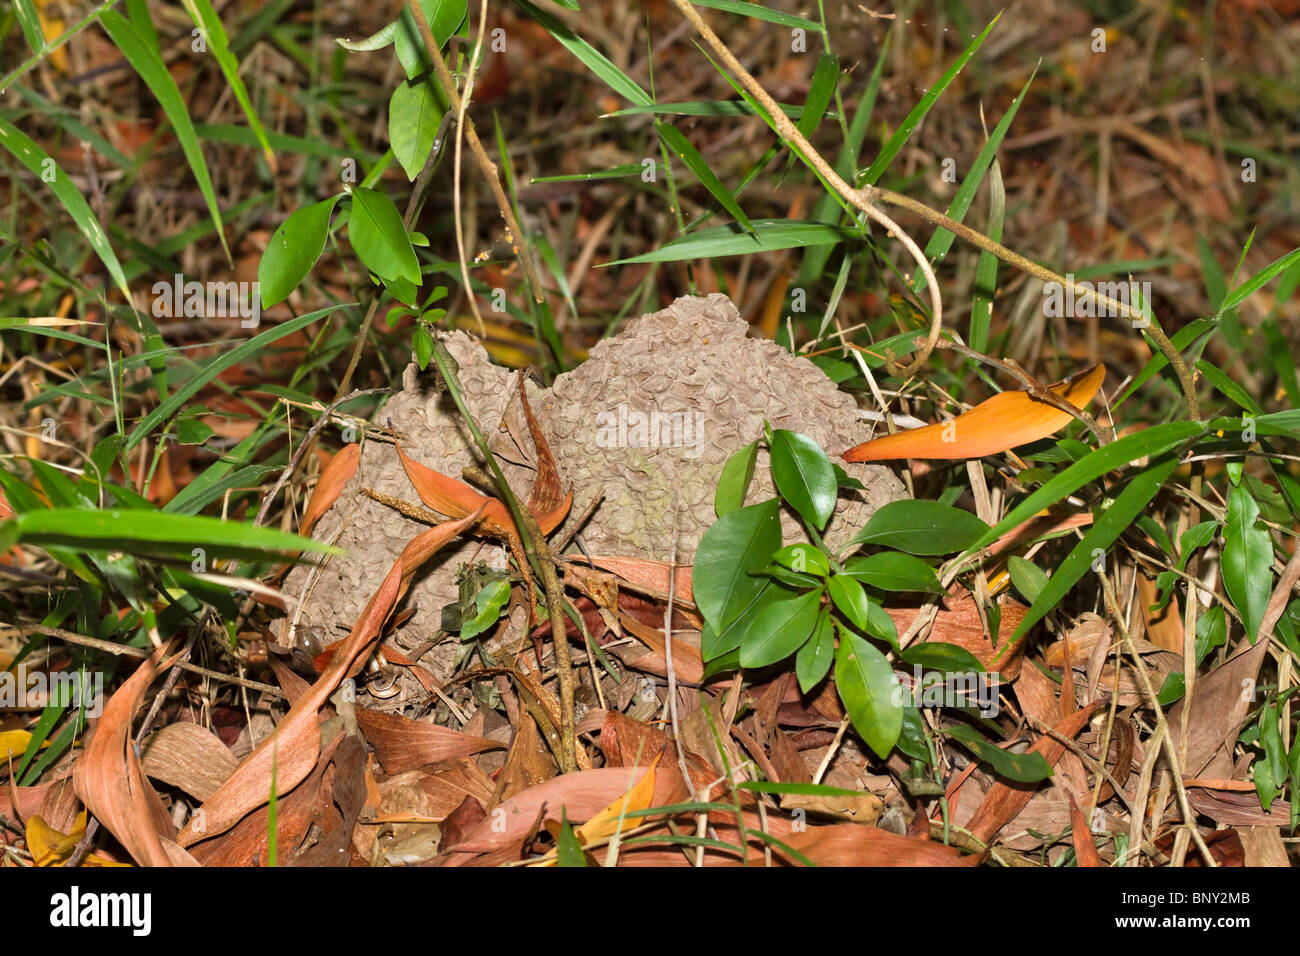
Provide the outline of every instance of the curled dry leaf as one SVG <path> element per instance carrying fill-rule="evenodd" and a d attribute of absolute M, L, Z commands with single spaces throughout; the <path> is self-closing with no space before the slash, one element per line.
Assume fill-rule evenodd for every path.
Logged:
<path fill-rule="evenodd" d="M 177 722 L 164 727 L 150 737 L 143 747 L 142 768 L 148 776 L 172 785 L 200 801 L 207 800 L 236 769 L 238 761 L 227 746 L 213 733 L 200 725 L 188 722 Z"/>
<path fill-rule="evenodd" d="M 97 722 L 89 743 L 74 769 L 74 785 L 82 802 L 122 845 L 138 864 L 153 866 L 197 865 L 196 861 L 177 846 L 173 838 L 175 830 L 158 794 L 146 782 L 131 737 L 132 721 L 144 694 L 154 677 L 167 666 L 159 664 L 169 645 L 156 650 L 110 698 Z"/>
<path fill-rule="evenodd" d="M 1048 437 L 1072 421 L 1074 417 L 1026 391 L 1004 391 L 951 420 L 881 437 L 853 447 L 841 456 L 847 462 L 866 462 L 909 458 L 922 459 L 971 459 L 995 454 Z M 1077 408 L 1085 407 L 1101 386 L 1106 371 L 1104 365 L 1098 364 L 1068 380 L 1049 386 L 1050 391 Z"/>
<path fill-rule="evenodd" d="M 277 790 L 282 795 L 298 785 L 313 770 L 319 757 L 320 741 L 317 713 L 342 680 L 361 666 L 364 656 L 378 636 L 388 615 L 408 588 L 415 571 L 437 551 L 479 519 L 481 509 L 458 521 L 448 522 L 425 531 L 412 539 L 361 613 L 344 645 L 308 693 L 298 699 L 273 733 L 262 742 L 191 819 L 178 840 L 184 847 L 231 829 L 245 814 L 269 801 L 273 771 Z"/>

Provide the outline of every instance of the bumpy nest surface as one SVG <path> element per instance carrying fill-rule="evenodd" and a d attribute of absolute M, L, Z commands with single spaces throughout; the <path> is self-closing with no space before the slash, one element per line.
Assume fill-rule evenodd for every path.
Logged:
<path fill-rule="evenodd" d="M 870 437 L 852 398 L 840 391 L 816 366 L 769 341 L 747 338 L 748 326 L 725 295 L 704 298 L 682 297 L 665 310 L 641 317 L 619 335 L 594 346 L 587 362 L 558 378 L 548 391 L 529 385 L 529 399 L 555 456 L 564 489 L 573 488 L 575 506 L 563 530 L 570 530 L 598 494 L 604 500 L 579 533 L 588 553 L 668 559 L 676 536 L 678 562 L 690 564 L 702 535 L 716 519 L 712 500 L 726 458 L 763 434 L 763 422 L 811 436 L 836 460 L 840 452 Z M 330 641 L 346 632 L 407 541 L 424 527 L 360 493 L 363 486 L 413 502 L 417 499 L 390 444 L 366 442 L 357 474 L 314 532 L 318 539 L 337 541 L 349 554 L 324 563 L 304 599 L 297 627 L 324 627 Z M 487 433 L 517 494 L 527 496 L 536 457 L 520 414 L 515 373 L 492 365 L 479 344 L 458 332 L 447 343 L 458 362 L 467 405 Z M 440 472 L 458 477 L 464 465 L 482 464 L 451 400 L 412 365 L 404 372 L 403 388 L 377 416 L 391 421 L 409 455 Z M 444 550 L 414 585 L 406 601 L 415 611 L 402 630 L 404 645 L 429 638 L 439 626 L 442 606 L 457 599 L 456 568 L 473 559 L 504 567 L 502 549 L 477 540 Z M 906 496 L 900 480 L 886 467 L 854 465 L 847 468 L 867 489 L 841 498 L 826 537 L 832 545 L 844 541 L 882 504 Z M 774 496 L 766 452 L 761 452 L 746 502 L 753 503 Z M 306 564 L 292 572 L 284 590 L 295 597 L 302 592 L 313 566 Z M 787 542 L 803 537 L 793 514 L 783 515 Z"/>

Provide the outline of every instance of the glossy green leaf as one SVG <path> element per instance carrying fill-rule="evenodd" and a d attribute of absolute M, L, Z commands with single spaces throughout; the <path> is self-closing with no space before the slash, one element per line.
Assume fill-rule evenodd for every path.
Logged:
<path fill-rule="evenodd" d="M 808 436 L 778 428 L 771 435 L 771 469 L 774 482 L 781 495 L 811 527 L 818 531 L 823 529 L 833 513 L 838 494 L 838 485 L 833 468 L 824 451 Z"/>
<path fill-rule="evenodd" d="M 649 94 L 607 58 L 555 17 L 525 0 L 513 0 L 516 4 L 545 28 L 553 37 L 618 94 L 636 105 L 647 106 L 653 102 Z"/>
<path fill-rule="evenodd" d="M 830 572 L 829 559 L 821 550 L 807 543 L 796 543 L 777 550 L 772 557 L 773 562 L 797 572 L 824 577 Z"/>
<path fill-rule="evenodd" d="M 310 271 L 321 255 L 328 237 L 331 214 L 343 193 L 295 210 L 280 225 L 270 239 L 259 263 L 258 278 L 263 308 L 268 308 L 285 300 L 297 287 Z"/>
<path fill-rule="evenodd" d="M 836 656 L 835 680 L 838 692 L 852 724 L 859 735 L 881 759 L 886 759 L 898 740 L 902 727 L 903 712 L 901 688 L 889 662 L 882 653 L 869 643 L 854 634 L 843 632 Z"/>
<path fill-rule="evenodd" d="M 413 16 L 403 3 L 398 20 L 394 24 L 393 38 L 397 57 L 408 78 L 416 77 L 432 68 L 432 62 L 427 52 L 423 38 Z M 419 0 L 437 46 L 442 49 L 465 20 L 467 9 L 466 0 Z"/>
<path fill-rule="evenodd" d="M 422 282 L 419 263 L 396 206 L 386 194 L 356 186 L 352 191 L 352 206 L 349 224 L 349 239 L 358 256 L 370 271 L 386 281 L 402 278 L 417 286 Z"/>
<path fill-rule="evenodd" d="M 1048 583 L 1048 576 L 1033 563 L 1017 555 L 1011 555 L 1007 561 L 1007 569 L 1012 583 L 1021 594 L 1032 603 L 1037 599 Z"/>
<path fill-rule="evenodd" d="M 414 181 L 424 166 L 431 152 L 444 111 L 434 91 L 431 79 L 425 78 L 420 80 L 399 82 L 393 92 L 388 105 L 388 124 L 389 140 L 395 157 L 406 173 L 409 181 Z"/>
<path fill-rule="evenodd" d="M 757 458 L 758 441 L 750 443 L 731 455 L 725 464 L 719 479 L 715 499 L 715 512 L 720 517 L 743 506 L 744 499 L 753 477 Z"/>
<path fill-rule="evenodd" d="M 817 589 L 795 597 L 775 601 L 756 616 L 748 632 L 743 637 L 740 649 L 740 665 L 745 668 L 759 668 L 780 662 L 796 652 L 811 635 L 818 618 L 822 591 Z"/>
<path fill-rule="evenodd" d="M 1224 584 L 1229 596 L 1242 619 L 1247 636 L 1252 644 L 1256 641 L 1272 587 L 1272 570 L 1273 550 L 1270 534 L 1255 526 L 1259 516 L 1259 507 L 1245 487 L 1236 486 L 1229 495 L 1225 542 L 1221 561 Z"/>
<path fill-rule="evenodd" d="M 835 646 L 833 624 L 829 613 L 826 609 L 822 609 L 815 624 L 812 635 L 797 652 L 795 670 L 801 691 L 808 694 L 826 676 L 834 659 Z"/>
<path fill-rule="evenodd" d="M 831 576 L 827 588 L 835 607 L 859 630 L 867 630 L 869 621 L 869 599 L 861 584 L 852 577 L 838 573 Z"/>
<path fill-rule="evenodd" d="M 899 656 L 905 663 L 931 671 L 946 673 L 977 674 L 985 673 L 985 669 L 978 659 L 969 651 L 957 645 L 935 641 L 928 641 L 920 643 L 915 643 L 902 651 Z"/>
<path fill-rule="evenodd" d="M 844 573 L 871 587 L 886 591 L 896 592 L 945 593 L 934 569 L 924 561 L 910 554 L 896 551 L 885 551 L 870 555 L 853 557 L 845 563 Z"/>
<path fill-rule="evenodd" d="M 1052 768 L 1040 753 L 1033 751 L 1022 754 L 1013 753 L 990 744 L 971 727 L 961 724 L 954 724 L 944 728 L 944 733 L 957 741 L 1000 776 L 1015 782 L 1034 783 L 1053 776 Z"/>
<path fill-rule="evenodd" d="M 741 613 L 766 586 L 766 582 L 756 575 L 769 563 L 772 554 L 782 545 L 778 499 L 770 500 L 730 512 L 720 518 L 703 535 L 695 557 L 692 578 L 695 601 L 704 618 L 720 630 Z"/>
<path fill-rule="evenodd" d="M 916 555 L 943 555 L 969 548 L 988 531 L 988 526 L 976 516 L 968 512 L 940 502 L 923 499 L 889 502 L 875 512 L 864 527 L 851 541 L 855 544 L 867 544 L 896 549 Z"/>

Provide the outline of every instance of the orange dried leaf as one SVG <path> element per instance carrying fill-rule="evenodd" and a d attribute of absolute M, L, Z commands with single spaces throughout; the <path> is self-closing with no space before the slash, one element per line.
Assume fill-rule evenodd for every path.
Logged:
<path fill-rule="evenodd" d="M 951 420 L 875 439 L 849 449 L 841 456 L 847 462 L 865 462 L 908 458 L 923 459 L 971 459 L 999 453 L 1049 436 L 1069 423 L 1073 416 L 1023 391 L 1004 391 Z M 1084 408 L 1099 389 L 1105 376 L 1105 365 L 1098 364 L 1071 379 L 1051 386 L 1049 390 L 1077 408 Z"/>
<path fill-rule="evenodd" d="M 359 462 L 359 443 L 348 444 L 332 457 L 324 468 L 308 502 L 301 524 L 299 533 L 305 536 L 309 536 L 316 522 L 334 504 L 346 484 L 356 473 Z"/>

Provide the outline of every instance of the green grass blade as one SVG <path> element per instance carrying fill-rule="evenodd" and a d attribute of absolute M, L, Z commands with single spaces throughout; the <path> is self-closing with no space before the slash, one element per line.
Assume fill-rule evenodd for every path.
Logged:
<path fill-rule="evenodd" d="M 948 217 L 958 222 L 963 221 L 979 187 L 1036 74 L 1036 67 L 1021 91 L 996 126 L 979 152 L 969 172 L 963 180 L 947 210 Z M 940 228 L 934 232 L 925 248 L 925 255 L 936 268 L 946 255 L 955 240 L 955 234 L 946 229 Z M 918 273 L 913 288 L 918 295 L 926 288 L 925 275 Z"/>
<path fill-rule="evenodd" d="M 653 251 L 605 265 L 622 265 L 638 263 L 679 261 L 698 258 L 748 254 L 821 245 L 831 245 L 857 238 L 858 234 L 854 229 L 823 223 L 800 220 L 760 219 L 751 221 L 754 230 L 752 236 L 735 224 L 714 227 L 686 235 L 667 243 Z"/>
<path fill-rule="evenodd" d="M 1199 422 L 1169 422 L 1129 435 L 1096 450 L 1051 478 L 1011 509 L 1005 517 L 967 549 L 968 554 L 986 546 L 1024 521 L 1109 471 L 1122 467 L 1141 457 L 1161 455 L 1191 438 L 1204 433 L 1206 426 Z"/>
<path fill-rule="evenodd" d="M 951 82 L 983 43 L 1000 18 L 1000 12 L 989 24 L 965 49 L 934 86 L 930 88 L 883 147 L 862 178 L 865 184 L 874 185 L 904 144 Z"/>
<path fill-rule="evenodd" d="M 239 64 L 229 47 L 229 40 L 224 27 L 208 0 L 181 0 L 195 25 L 202 31 L 208 48 L 216 60 L 263 151 L 267 164 L 273 171 L 278 168 L 263 126 L 253 106 L 246 87 L 239 73 Z"/>
<path fill-rule="evenodd" d="M 663 141 L 686 165 L 696 177 L 732 217 L 751 235 L 755 235 L 753 226 L 734 196 L 718 178 L 709 165 L 682 133 L 669 123 L 657 123 L 656 128 Z"/>
<path fill-rule="evenodd" d="M 0 117 L 0 143 L 31 172 L 43 182 L 51 170 L 54 178 L 46 183 L 76 224 L 107 269 L 114 282 L 128 303 L 133 300 L 121 265 L 104 231 L 83 196 L 47 153 L 5 118 Z"/>
<path fill-rule="evenodd" d="M 190 166 L 214 224 L 218 238 L 229 261 L 231 257 L 210 175 L 186 104 L 178 87 L 157 50 L 150 45 L 121 14 L 110 10 L 101 19 L 101 24 L 113 42 L 157 98 L 172 125 L 173 130 Z"/>
<path fill-rule="evenodd" d="M 152 430 L 175 414 L 186 401 L 225 370 L 240 362 L 250 359 L 272 343 L 328 315 L 337 309 L 346 307 L 354 303 L 346 303 L 325 307 L 270 328 L 215 359 L 207 365 L 151 412 L 132 430 L 123 451 L 128 452 L 142 441 Z"/>
<path fill-rule="evenodd" d="M 805 18 L 769 9 L 749 0 L 690 0 L 694 6 L 710 8 L 742 16 L 774 23 L 794 28 L 800 28 L 820 34 L 823 30 L 819 23 Z"/>
<path fill-rule="evenodd" d="M 1013 635 L 1013 642 L 1045 616 L 1063 599 L 1094 563 L 1098 551 L 1105 553 L 1143 511 L 1163 486 L 1178 464 L 1178 457 L 1171 454 L 1135 476 L 1109 507 L 1099 508 L 1092 526 L 1048 580 Z"/>
<path fill-rule="evenodd" d="M 617 93 L 637 105 L 648 106 L 653 102 L 651 96 L 607 58 L 556 18 L 525 0 L 514 0 L 515 4 L 544 27 L 552 36 Z"/>

